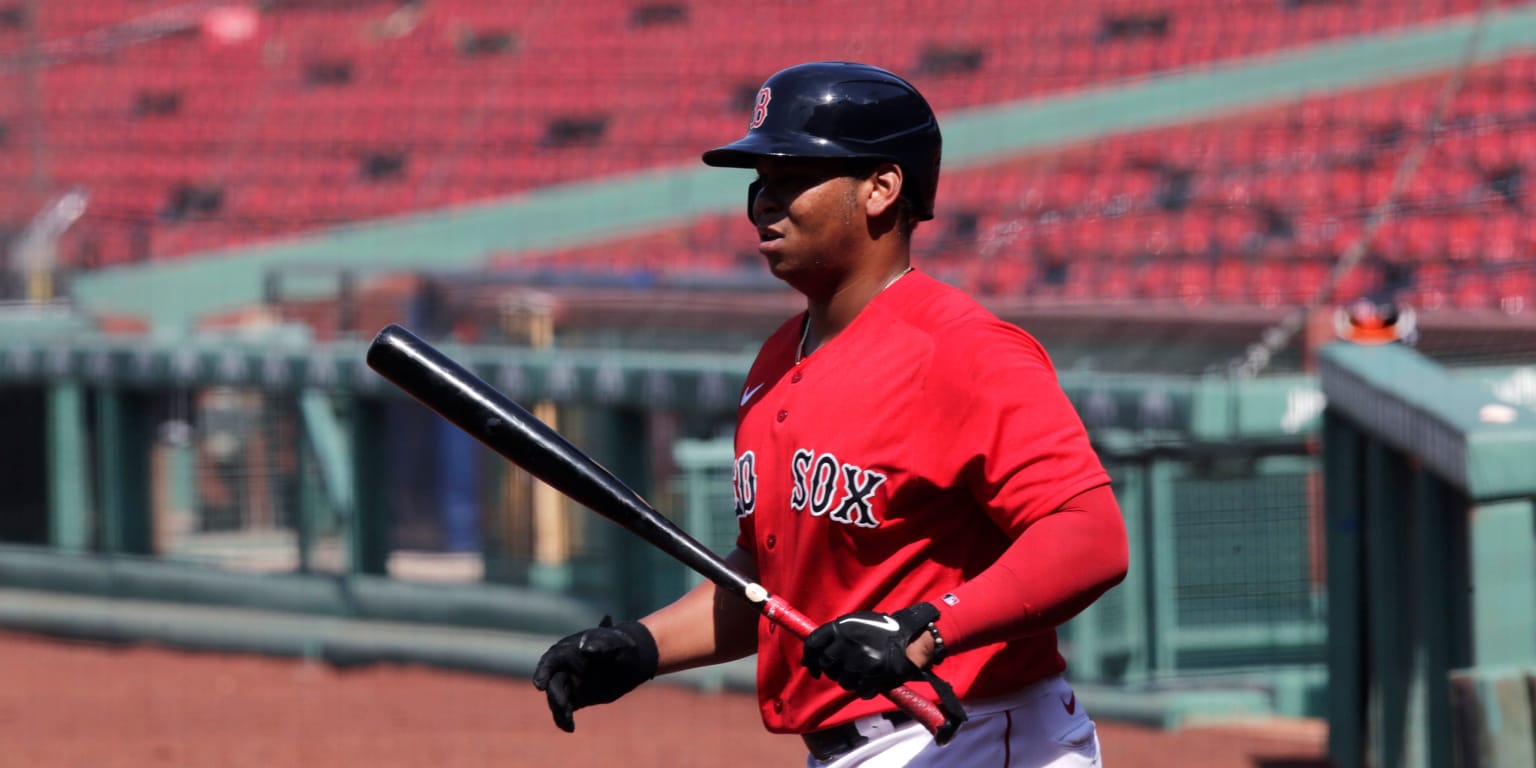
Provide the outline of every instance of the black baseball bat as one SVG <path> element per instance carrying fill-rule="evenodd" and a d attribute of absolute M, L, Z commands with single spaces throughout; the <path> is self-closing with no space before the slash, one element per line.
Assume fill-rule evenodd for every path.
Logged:
<path fill-rule="evenodd" d="M 631 531 L 720 587 L 752 603 L 767 618 L 803 639 L 818 626 L 781 598 L 736 572 L 720 557 L 652 507 L 639 494 L 541 420 L 422 339 L 395 323 L 381 330 L 366 351 L 366 364 L 386 379 L 511 462 L 586 507 Z M 924 724 L 940 744 L 949 742 L 961 721 L 947 717 L 941 709 L 910 688 L 902 685 L 884 695 Z"/>

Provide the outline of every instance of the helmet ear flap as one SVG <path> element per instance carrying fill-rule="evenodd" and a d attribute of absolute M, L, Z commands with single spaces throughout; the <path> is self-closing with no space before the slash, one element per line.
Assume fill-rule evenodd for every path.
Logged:
<path fill-rule="evenodd" d="M 747 216 L 749 220 L 755 224 L 755 218 L 753 214 L 753 209 L 756 198 L 763 188 L 763 183 L 759 180 L 755 180 L 749 184 L 747 198 Z"/>

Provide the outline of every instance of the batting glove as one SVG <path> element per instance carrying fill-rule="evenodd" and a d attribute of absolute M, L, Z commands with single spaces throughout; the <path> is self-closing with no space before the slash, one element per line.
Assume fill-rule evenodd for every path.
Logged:
<path fill-rule="evenodd" d="M 923 679 L 925 674 L 907 657 L 907 646 L 939 616 L 937 609 L 925 601 L 892 614 L 865 611 L 847 614 L 814 630 L 805 641 L 802 663 L 813 677 L 825 676 L 864 699 L 870 699 L 909 681 Z"/>
<path fill-rule="evenodd" d="M 565 732 L 574 732 L 573 711 L 587 706 L 612 702 L 655 676 L 659 661 L 657 646 L 649 630 L 642 623 L 629 621 L 614 625 L 611 616 L 604 616 L 598 627 L 585 630 L 563 638 L 548 649 L 539 660 L 533 675 L 534 686 L 545 693 L 555 724 Z"/>

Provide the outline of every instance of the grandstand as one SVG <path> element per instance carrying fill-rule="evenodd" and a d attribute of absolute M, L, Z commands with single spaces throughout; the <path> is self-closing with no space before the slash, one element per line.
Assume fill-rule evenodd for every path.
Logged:
<path fill-rule="evenodd" d="M 89 5 L 11 3 L 0 27 L 0 54 L 6 57 L 0 206 L 13 233 L 52 195 L 79 186 L 91 194 L 88 212 L 60 244 L 60 260 L 70 270 L 175 258 L 341 224 L 521 194 L 562 182 L 685 163 L 738 126 L 742 101 L 767 69 L 810 57 L 855 57 L 888 17 L 903 19 L 879 63 L 910 74 L 942 111 L 955 111 L 1218 66 L 1224 61 L 1361 34 L 1383 34 L 1477 10 L 1476 2 L 1244 2 L 1097 3 L 1020 9 L 982 3 L 956 14 L 938 3 L 897 3 L 875 18 L 855 3 L 826 3 L 818 34 L 806 34 L 785 9 L 746 28 L 727 4 L 577 3 L 500 11 L 474 1 L 432 2 L 277 2 L 254 7 L 248 36 L 221 37 L 217 4 L 118 2 Z M 982 291 L 1007 295 L 1276 305 L 1307 301 L 1387 191 L 1402 156 L 1428 131 L 1434 146 L 1360 268 L 1337 289 L 1341 295 L 1396 293 L 1427 309 L 1516 309 L 1533 301 L 1521 173 L 1536 148 L 1536 59 L 1516 55 L 1470 72 L 1443 113 L 1436 112 L 1443 76 L 1313 96 L 1241 117 L 1131 133 L 1072 151 L 1022 157 L 944 177 L 940 230 L 924 243 L 933 270 Z M 738 231 L 706 218 L 662 254 L 635 244 L 599 248 L 597 262 L 670 272 L 741 269 Z M 593 253 L 547 254 L 538 260 L 580 270 Z M 1442 263 L 1483 265 L 1447 276 Z M 1005 227 L 1010 247 L 988 247 Z"/>

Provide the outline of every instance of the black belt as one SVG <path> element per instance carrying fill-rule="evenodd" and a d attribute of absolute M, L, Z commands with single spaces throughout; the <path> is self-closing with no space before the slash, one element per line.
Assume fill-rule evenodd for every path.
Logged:
<path fill-rule="evenodd" d="M 830 728 L 801 735 L 810 754 L 819 761 L 826 762 L 833 760 L 868 742 L 871 738 L 860 732 L 856 721 Z M 913 721 L 913 716 L 903 711 L 890 711 L 879 716 L 889 722 L 892 729 Z"/>

